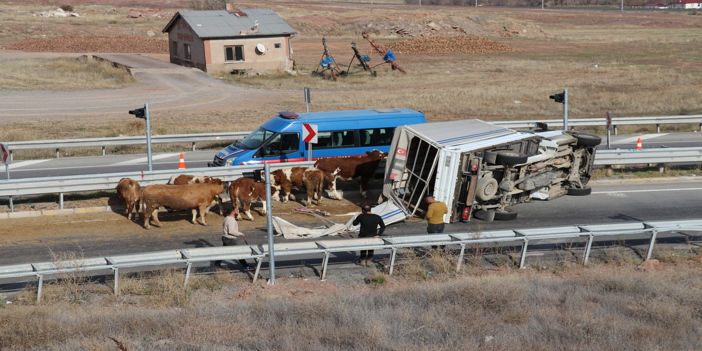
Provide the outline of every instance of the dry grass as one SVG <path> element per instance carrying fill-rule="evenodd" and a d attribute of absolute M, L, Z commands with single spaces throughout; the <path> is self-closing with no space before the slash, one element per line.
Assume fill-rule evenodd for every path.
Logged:
<path fill-rule="evenodd" d="M 698 59 L 702 33 L 694 29 L 694 17 L 679 13 L 659 13 L 629 12 L 623 19 L 620 13 L 600 11 L 528 10 L 429 7 L 391 7 L 358 8 L 344 4 L 306 2 L 304 7 L 271 1 L 270 6 L 300 31 L 294 42 L 296 63 L 301 76 L 277 75 L 249 77 L 230 76 L 220 77 L 231 83 L 280 91 L 284 97 L 265 106 L 236 108 L 231 111 L 175 114 L 154 119 L 153 130 L 162 134 L 209 132 L 220 129 L 223 121 L 241 130 L 251 130 L 279 110 L 305 111 L 301 92 L 304 87 L 312 88 L 312 111 L 386 107 L 407 107 L 425 112 L 430 121 L 472 118 L 491 120 L 556 119 L 562 116 L 562 106 L 551 101 L 548 96 L 565 88 L 569 89 L 570 118 L 603 117 L 608 110 L 615 116 L 639 116 L 697 114 L 702 110 L 702 101 L 699 94 L 702 69 Z M 356 41 L 361 51 L 366 52 L 371 48 L 359 34 L 365 21 L 405 19 L 419 23 L 445 20 L 455 15 L 471 18 L 486 16 L 496 23 L 531 23 L 543 29 L 547 37 L 490 38 L 526 51 L 517 53 L 485 54 L 399 55 L 396 62 L 409 73 L 392 72 L 387 64 L 377 67 L 378 78 L 355 68 L 349 77 L 333 81 L 309 75 L 316 69 L 322 54 L 321 35 L 326 35 L 338 64 L 345 68 L 352 57 L 350 42 Z M 135 135 L 123 124 L 123 118 L 68 118 L 52 119 L 52 123 L 9 122 L 0 134 L 0 141 Z M 128 20 L 119 12 L 99 14 L 114 17 L 97 20 L 87 17 L 70 25 L 76 32 L 103 35 L 94 25 L 110 23 L 113 35 L 135 33 L 140 36 L 148 28 L 161 28 L 168 20 L 150 17 L 147 21 Z M 315 17 L 328 19 L 323 30 L 314 25 Z M 80 80 L 80 85 L 93 85 L 105 78 Z M 64 28 L 71 19 L 49 19 Z M 373 38 L 381 45 L 401 38 Z M 75 12 L 87 12 L 89 8 L 76 5 Z M 664 131 L 673 131 L 680 128 L 663 125 Z M 241 3 L 242 9 L 256 4 Z"/>
<path fill-rule="evenodd" d="M 415 274 L 389 277 L 376 273 L 368 279 L 370 285 L 341 291 L 308 289 L 301 294 L 294 280 L 280 280 L 275 290 L 235 279 L 228 273 L 195 277 L 187 289 L 182 288 L 183 271 L 165 271 L 150 276 L 142 275 L 125 278 L 123 296 L 93 295 L 93 299 L 78 304 L 56 299 L 38 306 L 13 304 L 0 306 L 0 343 L 4 350 L 113 350 L 119 342 L 128 350 L 160 350 L 299 349 L 302 344 L 306 350 L 413 350 L 480 349 L 577 350 L 583 349 L 620 350 L 663 349 L 696 350 L 701 345 L 702 311 L 698 296 L 702 293 L 702 280 L 696 260 L 684 260 L 673 263 L 664 263 L 654 271 L 638 271 L 628 262 L 618 266 L 594 264 L 586 268 L 572 267 L 554 272 L 546 270 L 476 269 L 469 275 L 434 274 L 418 281 Z"/>
<path fill-rule="evenodd" d="M 9 61 L 0 65 L 0 89 L 23 90 L 59 90 L 116 89 L 125 87 L 134 83 L 134 79 L 125 68 L 117 68 L 108 62 L 83 57 L 79 58 L 32 59 Z"/>

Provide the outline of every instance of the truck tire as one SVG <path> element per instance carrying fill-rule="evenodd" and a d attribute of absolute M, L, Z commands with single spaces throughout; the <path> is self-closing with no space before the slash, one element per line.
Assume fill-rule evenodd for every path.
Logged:
<path fill-rule="evenodd" d="M 516 164 L 522 164 L 528 162 L 528 156 L 520 154 L 516 152 L 512 151 L 501 151 L 497 152 L 496 159 L 496 163 L 501 165 Z"/>
<path fill-rule="evenodd" d="M 513 220 L 517 218 L 518 212 L 512 207 L 506 207 L 505 206 L 504 211 L 496 210 L 494 219 L 497 220 Z"/>
<path fill-rule="evenodd" d="M 583 196 L 590 195 L 592 190 L 589 186 L 584 188 L 569 188 L 567 194 L 567 195 L 576 196 Z"/>
<path fill-rule="evenodd" d="M 498 188 L 498 181 L 491 177 L 484 177 L 477 180 L 476 191 L 476 197 L 480 200 L 487 201 L 493 198 L 497 192 Z"/>
<path fill-rule="evenodd" d="M 580 146 L 596 146 L 600 144 L 602 139 L 598 136 L 582 133 L 574 133 L 571 135 L 577 139 L 577 144 Z"/>
<path fill-rule="evenodd" d="M 473 213 L 473 217 L 482 220 L 486 222 L 492 222 L 495 218 L 495 210 L 478 210 Z"/>

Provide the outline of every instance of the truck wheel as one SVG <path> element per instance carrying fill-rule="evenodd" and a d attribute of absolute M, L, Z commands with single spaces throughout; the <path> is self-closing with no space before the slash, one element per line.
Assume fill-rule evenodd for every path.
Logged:
<path fill-rule="evenodd" d="M 518 212 L 512 207 L 506 207 L 505 206 L 504 211 L 497 210 L 495 213 L 494 219 L 497 220 L 513 220 L 517 218 Z"/>
<path fill-rule="evenodd" d="M 571 135 L 577 139 L 577 144 L 580 146 L 596 146 L 600 144 L 602 139 L 598 136 L 593 135 L 589 134 L 579 133 L 574 133 Z"/>
<path fill-rule="evenodd" d="M 486 222 L 492 222 L 495 218 L 495 210 L 478 210 L 473 213 L 473 217 L 477 218 Z"/>
<path fill-rule="evenodd" d="M 528 162 L 528 156 L 520 154 L 516 152 L 512 151 L 502 151 L 497 153 L 496 158 L 496 163 L 501 165 L 514 164 L 522 164 Z"/>
<path fill-rule="evenodd" d="M 498 188 L 498 183 L 494 178 L 490 177 L 484 177 L 479 179 L 476 186 L 476 197 L 480 200 L 485 201 L 489 200 L 493 198 L 497 192 Z"/>
<path fill-rule="evenodd" d="M 584 188 L 569 188 L 567 194 L 567 195 L 576 196 L 583 196 L 590 195 L 592 190 L 589 186 Z"/>

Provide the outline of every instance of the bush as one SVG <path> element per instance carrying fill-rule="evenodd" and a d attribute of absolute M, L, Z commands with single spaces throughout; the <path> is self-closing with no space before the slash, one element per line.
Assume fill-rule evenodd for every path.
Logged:
<path fill-rule="evenodd" d="M 58 8 L 60 8 L 66 12 L 73 12 L 73 7 L 70 5 L 62 5 Z"/>

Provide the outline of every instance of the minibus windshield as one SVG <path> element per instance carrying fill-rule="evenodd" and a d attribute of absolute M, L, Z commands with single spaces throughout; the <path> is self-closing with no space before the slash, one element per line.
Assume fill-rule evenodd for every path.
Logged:
<path fill-rule="evenodd" d="M 247 137 L 237 144 L 238 147 L 244 149 L 248 149 L 250 150 L 259 148 L 266 141 L 277 133 L 260 127 L 258 129 L 247 136 Z"/>

